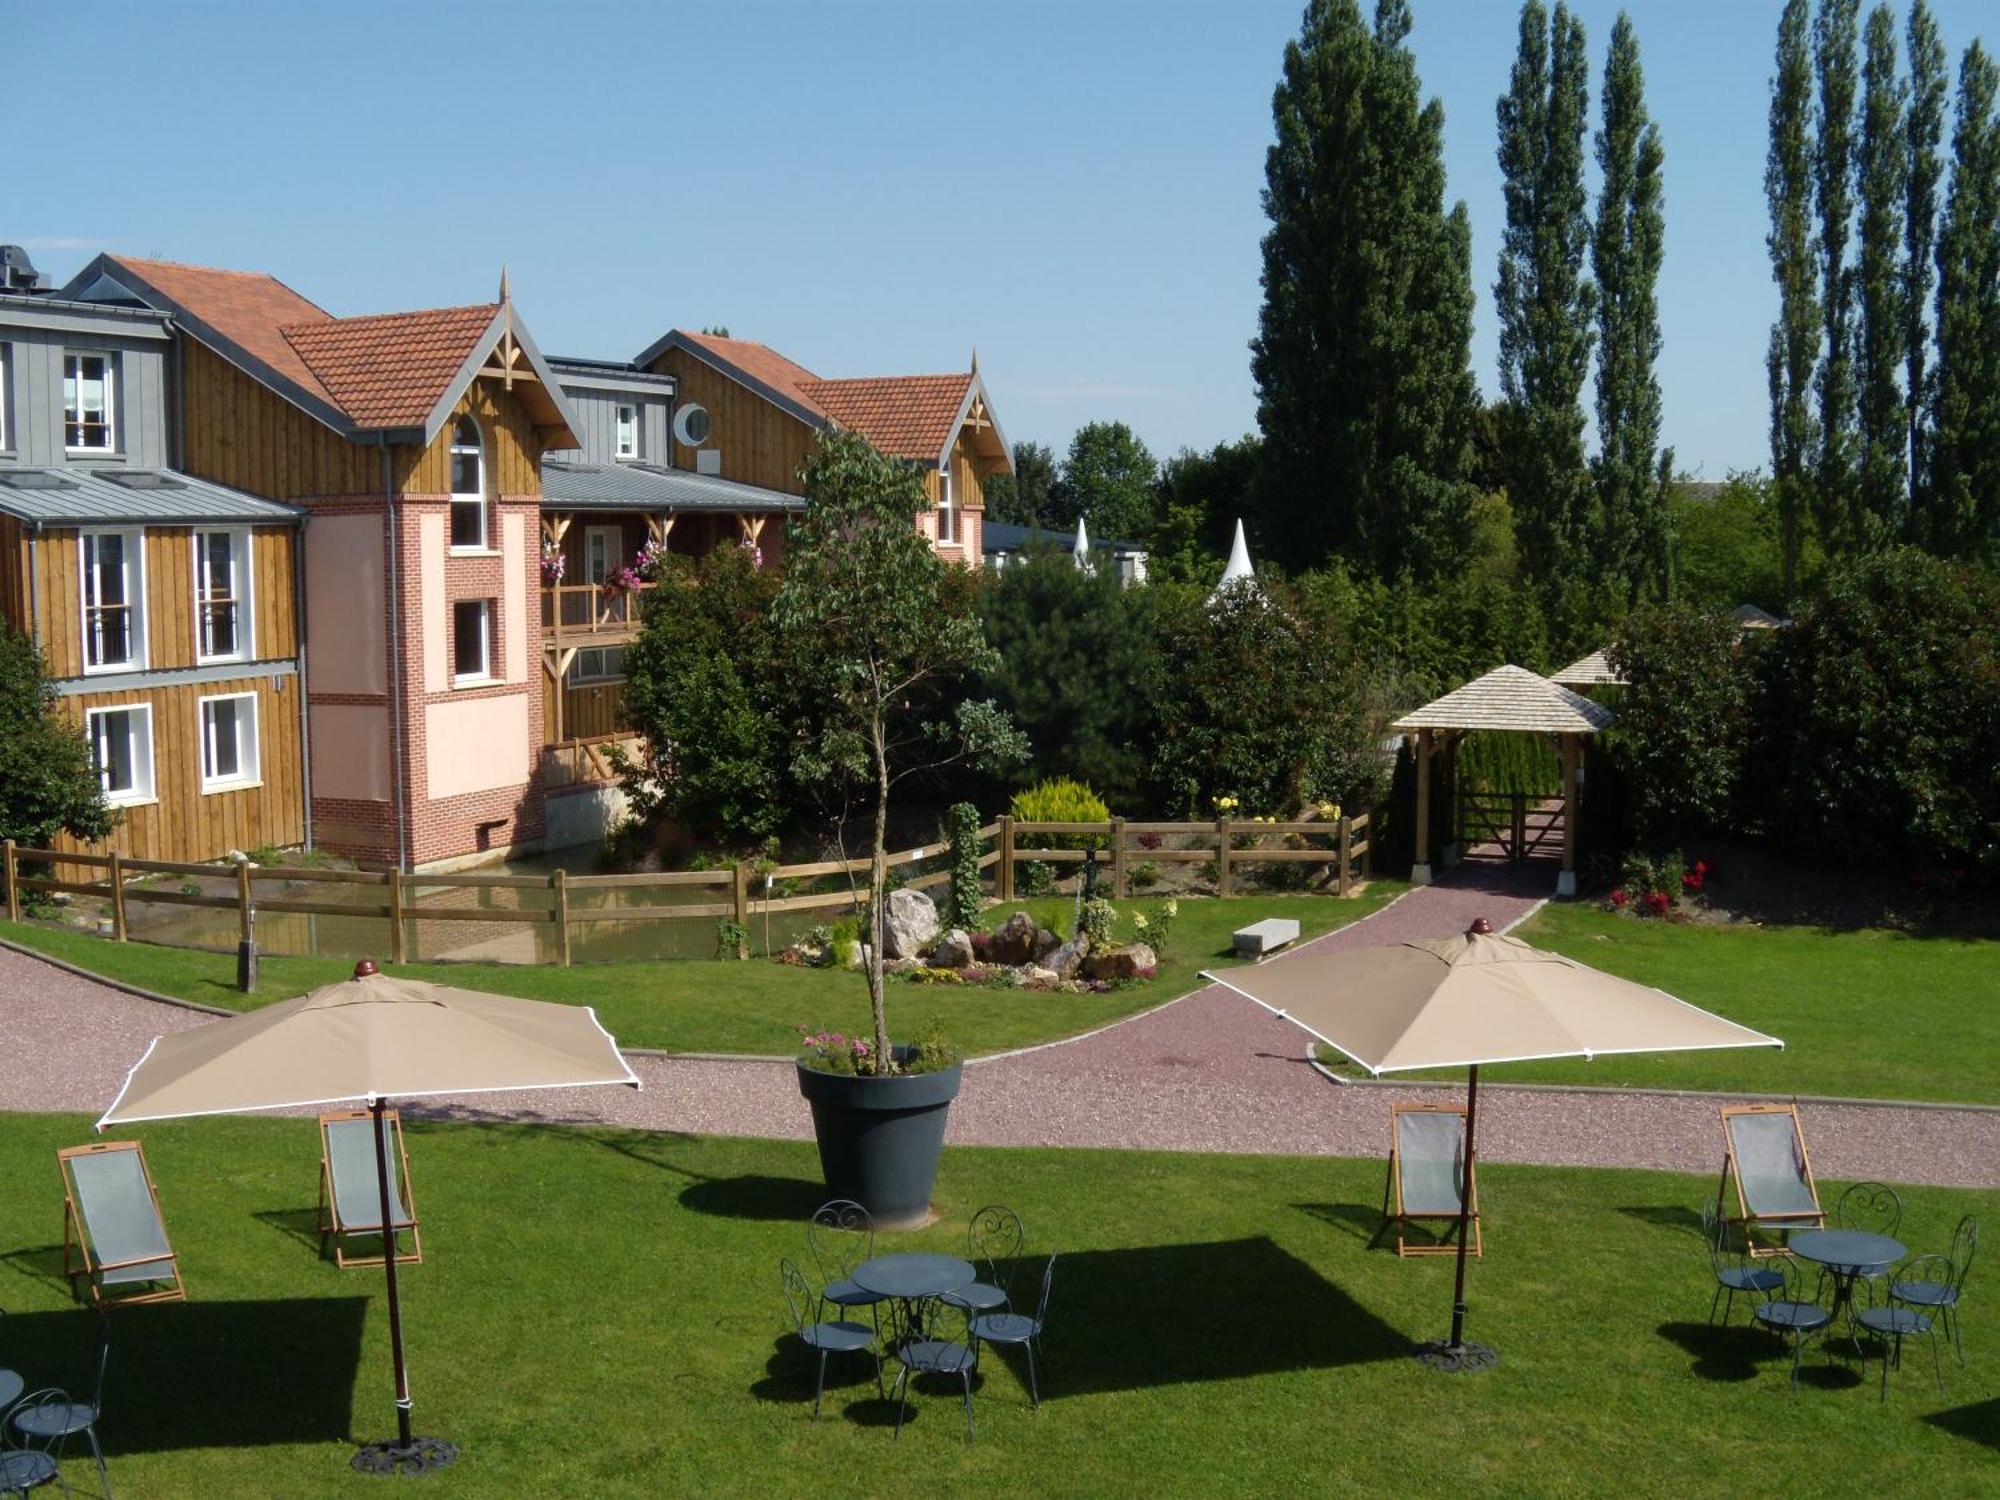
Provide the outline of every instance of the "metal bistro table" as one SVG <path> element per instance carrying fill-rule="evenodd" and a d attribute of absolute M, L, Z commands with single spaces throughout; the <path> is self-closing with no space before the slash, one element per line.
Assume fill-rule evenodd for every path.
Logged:
<path fill-rule="evenodd" d="M 876 1256 L 853 1269 L 852 1280 L 863 1289 L 903 1304 L 907 1315 L 906 1326 L 916 1328 L 922 1324 L 922 1305 L 944 1294 L 961 1289 L 976 1280 L 976 1269 L 970 1262 L 949 1255 L 907 1252 Z"/>
<path fill-rule="evenodd" d="M 1905 1245 L 1890 1236 L 1857 1230 L 1819 1229 L 1795 1232 L 1787 1242 L 1791 1254 L 1824 1267 L 1834 1280 L 1834 1298 L 1830 1311 L 1835 1320 L 1845 1315 L 1848 1334 L 1858 1353 L 1861 1346 L 1855 1328 L 1852 1306 L 1853 1285 L 1861 1276 L 1890 1267 L 1903 1259 L 1907 1252 Z"/>

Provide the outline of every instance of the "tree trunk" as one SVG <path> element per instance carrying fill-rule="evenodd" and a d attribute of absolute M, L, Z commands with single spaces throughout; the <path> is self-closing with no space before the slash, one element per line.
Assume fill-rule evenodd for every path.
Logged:
<path fill-rule="evenodd" d="M 886 829 L 890 787 L 883 728 L 879 715 L 872 728 L 872 745 L 877 776 L 877 795 L 871 853 L 870 882 L 871 941 L 869 950 L 868 973 L 873 1024 L 876 1071 L 885 1074 L 891 1070 L 892 1059 L 885 1012 L 884 947 L 887 890 Z"/>

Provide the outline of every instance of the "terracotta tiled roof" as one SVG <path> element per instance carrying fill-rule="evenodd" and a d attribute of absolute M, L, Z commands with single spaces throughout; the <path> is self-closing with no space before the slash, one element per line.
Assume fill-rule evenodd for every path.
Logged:
<path fill-rule="evenodd" d="M 1616 720 L 1612 711 L 1543 677 L 1511 664 L 1498 668 L 1396 721 L 1392 727 L 1401 730 L 1425 728 L 1514 730 L 1547 733 L 1591 733 L 1608 727 Z"/>
<path fill-rule="evenodd" d="M 283 327 L 283 337 L 355 426 L 363 430 L 421 426 L 499 312 L 498 303 L 306 322 Z"/>
<path fill-rule="evenodd" d="M 973 377 L 970 373 L 808 381 L 802 388 L 805 395 L 840 425 L 863 434 L 875 448 L 887 455 L 935 463 L 950 437 Z"/>
<path fill-rule="evenodd" d="M 762 343 L 680 330 L 680 337 L 692 346 L 708 352 L 754 379 L 797 401 L 822 417 L 828 414 L 801 389 L 805 385 L 818 383 L 813 373 Z"/>
<path fill-rule="evenodd" d="M 286 379 L 322 400 L 338 404 L 282 333 L 283 327 L 333 320 L 327 312 L 269 274 L 219 269 L 111 254 L 105 260 L 131 274 Z"/>

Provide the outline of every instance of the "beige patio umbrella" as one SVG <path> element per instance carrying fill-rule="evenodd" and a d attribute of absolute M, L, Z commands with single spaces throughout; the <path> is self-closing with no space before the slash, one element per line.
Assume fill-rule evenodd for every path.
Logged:
<path fill-rule="evenodd" d="M 1389 946 L 1297 955 L 1205 977 L 1256 1002 L 1334 1047 L 1374 1075 L 1419 1069 L 1464 1066 L 1469 1068 L 1464 1173 L 1469 1182 L 1474 1166 L 1479 1067 L 1507 1062 L 1634 1053 L 1783 1046 L 1782 1042 L 1662 992 L 1495 933 L 1482 917 L 1464 935 Z M 1483 1368 L 1497 1359 L 1490 1348 L 1463 1339 L 1468 1204 L 1462 1192 L 1451 1337 L 1423 1347 L 1418 1354 L 1443 1369 Z"/>
<path fill-rule="evenodd" d="M 350 978 L 250 1013 L 154 1039 L 96 1127 L 199 1115 L 239 1113 L 360 1100 L 372 1111 L 383 1224 L 392 1223 L 385 1112 L 389 1098 L 602 1085 L 642 1086 L 591 1009 L 477 992 L 382 975 L 364 959 Z M 398 1440 L 366 1445 L 355 1457 L 357 1469 L 416 1473 L 451 1462 L 458 1449 L 441 1439 L 414 1436 L 398 1294 L 397 1256 L 386 1251 L 384 1258 L 398 1416 Z"/>

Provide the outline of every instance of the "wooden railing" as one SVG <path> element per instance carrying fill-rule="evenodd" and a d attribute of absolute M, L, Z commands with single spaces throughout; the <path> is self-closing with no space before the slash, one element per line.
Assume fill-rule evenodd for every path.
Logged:
<path fill-rule="evenodd" d="M 542 628 L 545 639 L 559 639 L 600 637 L 611 642 L 635 637 L 642 623 L 644 596 L 654 585 L 642 582 L 636 589 L 607 589 L 602 584 L 544 585 L 542 587 Z"/>
<path fill-rule="evenodd" d="M 744 861 L 708 870 L 577 876 L 558 870 L 544 876 L 476 872 L 435 874 L 143 860 L 123 856 L 19 847 L 9 839 L 0 845 L 0 888 L 8 920 L 20 920 L 24 892 L 64 892 L 107 900 L 114 940 L 128 940 L 128 906 L 138 903 L 234 911 L 240 939 L 251 939 L 257 913 L 380 919 L 389 923 L 389 960 L 406 962 L 412 924 L 420 920 L 541 926 L 548 931 L 558 964 L 570 964 L 572 930 L 600 923 L 729 919 L 746 928 L 755 915 L 856 909 L 870 862 L 866 857 L 769 866 Z M 1247 864 L 1285 862 L 1323 864 L 1343 897 L 1370 870 L 1369 815 L 1279 823 L 1221 819 L 1212 823 L 1134 822 L 1039 823 L 1003 816 L 978 830 L 980 870 L 992 870 L 996 896 L 1013 901 L 1018 867 L 1025 862 L 1080 863 L 1092 857 L 1084 848 L 1024 848 L 1019 840 L 1045 834 L 1100 840 L 1114 898 L 1129 895 L 1132 860 L 1215 863 L 1217 894 L 1230 895 L 1235 871 Z M 910 872 L 904 886 L 924 890 L 950 882 L 949 843 L 940 841 L 889 854 L 889 867 Z M 545 906 L 497 906 L 465 903 L 457 892 L 547 892 Z M 359 899 L 319 900 L 267 891 L 291 884 L 355 887 Z M 227 891 L 168 889 L 132 881 L 157 874 L 228 883 Z M 776 895 L 779 884 L 812 883 L 842 880 L 835 888 Z M 708 900 L 649 900 L 642 892 L 713 893 Z M 1305 847 L 1265 847 L 1263 839 L 1295 837 Z M 1167 837 L 1195 838 L 1197 847 L 1165 848 Z M 85 872 L 84 878 L 63 878 L 65 869 Z"/>

